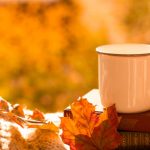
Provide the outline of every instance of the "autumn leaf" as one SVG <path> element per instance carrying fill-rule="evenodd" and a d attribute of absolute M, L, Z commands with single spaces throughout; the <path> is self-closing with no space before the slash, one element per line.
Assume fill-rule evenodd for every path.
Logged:
<path fill-rule="evenodd" d="M 14 122 L 22 127 L 24 127 L 26 123 L 22 118 L 17 116 L 13 113 L 12 112 L 0 111 L 0 118 L 2 118 L 7 121 Z"/>
<path fill-rule="evenodd" d="M 1 97 L 0 98 L 0 110 L 6 111 L 9 112 L 10 111 L 10 107 L 11 107 L 9 103 L 10 102 L 8 102 Z"/>
<path fill-rule="evenodd" d="M 42 124 L 38 123 L 40 124 L 36 123 L 32 124 L 28 124 L 28 128 L 35 128 L 39 129 L 48 130 L 55 133 L 58 133 L 59 129 L 53 122 L 50 122 L 46 123 L 40 123 Z"/>
<path fill-rule="evenodd" d="M 61 127 L 63 132 L 61 136 L 64 143 L 65 143 L 69 145 L 71 150 L 109 150 L 117 148 L 121 142 L 121 137 L 117 131 L 118 122 L 118 118 L 116 110 L 115 105 L 109 106 L 111 107 L 106 108 L 102 114 L 98 115 L 95 112 L 95 106 L 94 106 L 85 99 L 81 98 L 80 100 L 77 100 L 73 102 L 71 106 L 71 110 L 73 117 L 73 119 L 72 119 L 68 117 L 62 117 L 61 120 Z"/>
<path fill-rule="evenodd" d="M 45 119 L 44 114 L 40 111 L 37 109 L 36 109 L 32 112 L 34 113 L 30 116 L 31 118 L 32 119 L 40 121 L 44 121 Z"/>
<path fill-rule="evenodd" d="M 12 113 L 13 113 L 18 116 L 22 117 L 26 117 L 25 116 L 23 109 L 23 106 L 19 105 L 21 104 L 16 104 L 13 106 Z"/>
<path fill-rule="evenodd" d="M 59 130 L 59 129 L 53 122 L 49 122 L 45 124 L 44 124 L 39 127 L 40 129 L 49 130 L 53 132 L 58 132 Z"/>

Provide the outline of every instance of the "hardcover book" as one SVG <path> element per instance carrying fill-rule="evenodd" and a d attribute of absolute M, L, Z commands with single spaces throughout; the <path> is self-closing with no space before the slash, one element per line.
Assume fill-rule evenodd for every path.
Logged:
<path fill-rule="evenodd" d="M 123 137 L 123 142 L 119 148 L 117 149 L 119 150 L 123 150 L 123 149 L 127 150 L 136 149 L 141 149 L 143 150 L 150 149 L 150 111 L 146 111 L 148 112 L 129 114 L 122 114 L 120 113 L 117 115 L 121 116 L 121 120 L 119 125 L 118 130 Z M 82 97 L 85 98 L 91 103 L 96 106 L 96 112 L 98 115 L 103 112 L 103 107 L 100 101 L 99 90 L 97 89 L 93 89 L 85 95 Z M 72 118 L 72 115 L 71 110 L 69 105 L 64 111 L 64 116 Z"/>

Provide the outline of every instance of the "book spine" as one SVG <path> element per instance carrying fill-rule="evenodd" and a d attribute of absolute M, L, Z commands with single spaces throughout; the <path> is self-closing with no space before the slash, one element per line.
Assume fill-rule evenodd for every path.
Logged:
<path fill-rule="evenodd" d="M 121 134 L 123 138 L 123 142 L 122 143 L 118 149 L 119 150 L 124 149 L 128 150 L 126 149 L 150 149 L 150 133 L 138 132 L 120 132 L 120 134 Z"/>

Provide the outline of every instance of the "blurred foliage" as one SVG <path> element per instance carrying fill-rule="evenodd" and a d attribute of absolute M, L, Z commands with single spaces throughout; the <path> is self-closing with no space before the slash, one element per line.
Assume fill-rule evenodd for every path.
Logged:
<path fill-rule="evenodd" d="M 102 0 L 98 1 L 97 0 L 89 1 L 83 0 L 79 1 L 71 0 L 52 0 L 47 2 L 1 3 L 0 4 L 0 75 L 0 95 L 14 103 L 20 103 L 25 104 L 30 108 L 36 107 L 48 112 L 61 111 L 75 98 L 84 94 L 93 88 L 97 88 L 97 55 L 94 48 L 99 45 L 110 43 L 138 42 L 143 43 L 150 43 L 150 0 L 118 0 L 106 1 Z"/>

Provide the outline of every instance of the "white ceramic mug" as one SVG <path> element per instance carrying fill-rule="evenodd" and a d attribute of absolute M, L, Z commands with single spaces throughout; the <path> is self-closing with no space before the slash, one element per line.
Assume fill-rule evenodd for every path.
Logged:
<path fill-rule="evenodd" d="M 115 103 L 116 105 L 117 111 L 121 113 L 130 113 L 143 112 L 149 110 L 150 110 L 150 45 L 146 44 L 115 44 L 111 45 L 106 45 L 95 48 L 98 53 L 99 86 L 99 89 L 101 98 L 101 102 L 104 107 L 107 107 Z"/>

